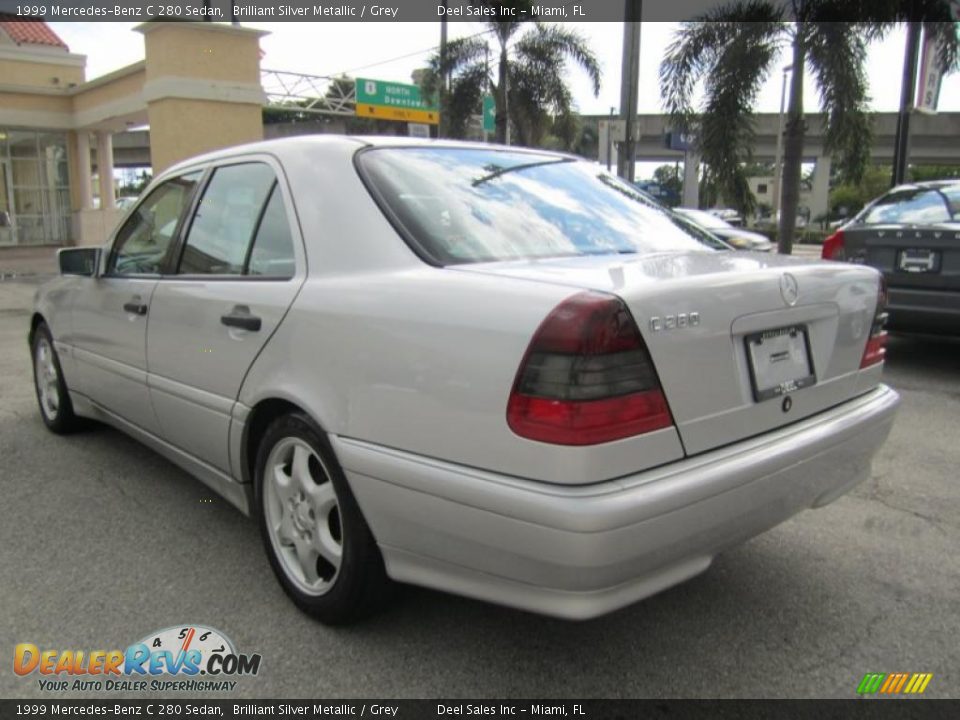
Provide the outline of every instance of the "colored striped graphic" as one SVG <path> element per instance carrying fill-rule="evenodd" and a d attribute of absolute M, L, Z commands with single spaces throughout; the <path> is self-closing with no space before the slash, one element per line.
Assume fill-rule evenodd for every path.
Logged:
<path fill-rule="evenodd" d="M 933 673 L 867 673 L 863 678 L 857 688 L 857 694 L 923 694 L 933 677 Z"/>

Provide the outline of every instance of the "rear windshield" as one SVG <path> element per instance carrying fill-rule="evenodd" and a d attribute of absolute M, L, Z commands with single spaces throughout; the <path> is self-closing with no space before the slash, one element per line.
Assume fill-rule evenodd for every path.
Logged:
<path fill-rule="evenodd" d="M 360 169 L 380 201 L 401 227 L 410 243 L 430 260 L 441 265 L 550 257 L 728 249 L 706 233 L 695 235 L 684 228 L 671 214 L 642 197 L 636 190 L 593 164 L 546 154 L 500 150 L 414 147 L 410 148 L 379 148 L 363 152 L 357 157 Z"/>
<path fill-rule="evenodd" d="M 879 199 L 865 211 L 861 220 L 862 224 L 934 224 L 953 221 L 953 212 L 947 197 L 939 190 L 933 189 L 916 188 L 895 191 Z"/>

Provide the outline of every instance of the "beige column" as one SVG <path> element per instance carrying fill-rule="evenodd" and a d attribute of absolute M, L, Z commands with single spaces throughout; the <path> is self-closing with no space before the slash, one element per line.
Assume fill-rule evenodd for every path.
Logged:
<path fill-rule="evenodd" d="M 99 177 L 100 204 L 101 210 L 116 208 L 115 197 L 112 133 L 105 131 L 97 131 L 97 162 Z"/>
<path fill-rule="evenodd" d="M 81 211 L 89 210 L 93 208 L 92 197 L 92 171 L 90 157 L 90 147 L 89 132 L 82 130 L 76 132 L 77 144 L 77 169 L 76 178 L 78 185 Z"/>
<path fill-rule="evenodd" d="M 825 214 L 829 208 L 829 196 L 831 168 L 831 157 L 827 155 L 817 156 L 814 170 L 812 184 L 812 190 L 810 202 L 811 220 L 819 215 Z"/>

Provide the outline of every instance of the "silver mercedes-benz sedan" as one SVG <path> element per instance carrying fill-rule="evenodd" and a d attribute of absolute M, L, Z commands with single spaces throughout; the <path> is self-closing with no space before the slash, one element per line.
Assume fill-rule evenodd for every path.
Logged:
<path fill-rule="evenodd" d="M 330 624 L 358 618 L 385 599 L 391 578 L 564 618 L 586 619 L 620 608 L 705 571 L 716 554 L 805 510 L 830 503 L 869 475 L 871 458 L 890 432 L 899 397 L 880 382 L 884 356 L 884 285 L 871 267 L 711 249 L 615 177 L 572 156 L 506 147 L 372 138 L 317 136 L 239 146 L 181 163 L 158 176 L 104 247 L 61 250 L 61 275 L 38 290 L 29 334 L 40 412 L 50 430 L 66 433 L 87 417 L 117 426 L 181 466 L 259 522 L 270 564 L 295 604 Z"/>

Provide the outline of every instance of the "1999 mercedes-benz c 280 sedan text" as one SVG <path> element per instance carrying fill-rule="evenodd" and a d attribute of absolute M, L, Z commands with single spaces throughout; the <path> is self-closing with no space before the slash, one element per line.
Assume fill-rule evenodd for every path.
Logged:
<path fill-rule="evenodd" d="M 828 504 L 864 479 L 893 422 L 899 396 L 879 382 L 884 358 L 883 287 L 879 272 L 868 267 L 708 248 L 622 181 L 570 156 L 487 145 L 323 136 L 257 143 L 197 157 L 161 173 L 104 247 L 62 250 L 61 275 L 38 290 L 29 334 L 42 419 L 56 433 L 74 428 L 78 415 L 105 421 L 142 440 L 258 519 L 269 560 L 284 589 L 298 605 L 328 623 L 356 619 L 383 598 L 390 578 L 566 618 L 589 618 L 624 606 L 704 571 L 718 552 L 770 528 L 804 509 Z"/>

